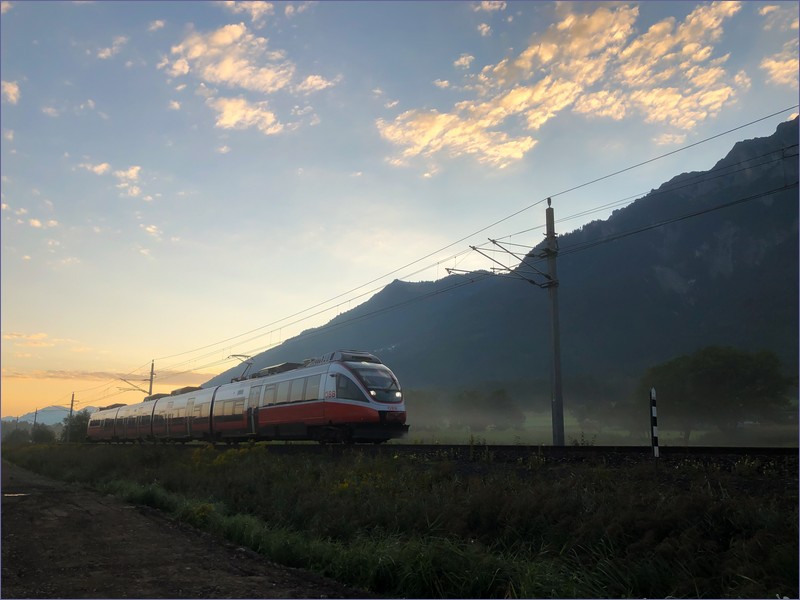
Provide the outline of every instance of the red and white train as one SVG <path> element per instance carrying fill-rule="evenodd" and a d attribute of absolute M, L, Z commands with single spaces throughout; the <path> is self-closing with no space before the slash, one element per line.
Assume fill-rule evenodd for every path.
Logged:
<path fill-rule="evenodd" d="M 302 363 L 284 363 L 262 369 L 250 377 L 234 379 L 231 383 L 205 388 L 183 388 L 168 394 L 157 394 L 147 397 L 142 403 L 106 408 L 91 415 L 87 431 L 87 440 L 92 442 L 175 441 L 204 440 L 208 441 L 279 440 L 316 440 L 322 442 L 381 442 L 407 434 L 405 402 L 397 378 L 376 356 L 365 352 L 340 350 Z"/>

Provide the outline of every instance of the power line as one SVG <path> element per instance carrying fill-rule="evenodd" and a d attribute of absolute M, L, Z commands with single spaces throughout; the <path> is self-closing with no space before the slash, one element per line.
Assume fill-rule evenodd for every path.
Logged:
<path fill-rule="evenodd" d="M 312 314 L 288 324 L 284 322 L 326 305 L 374 283 L 396 274 L 411 266 L 415 265 L 452 247 L 519 215 L 544 202 L 546 198 L 542 199 L 527 206 L 414 261 L 340 294 L 283 318 L 229 338 L 211 344 L 170 355 L 160 357 L 156 360 L 162 360 L 194 353 L 219 346 L 276 325 L 284 323 L 281 328 L 291 326 L 342 305 L 342 303 Z M 770 114 L 693 143 L 681 147 L 606 175 L 549 195 L 551 198 L 568 193 L 613 177 L 724 136 L 747 127 L 795 109 L 798 105 L 790 107 Z M 350 302 L 372 292 L 368 291 L 346 301 Z M 178 365 L 195 361 L 196 357 Z M 264 335 L 275 333 L 274 329 L 263 334 Z M 585 215 L 580 213 L 572 218 Z M 430 268 L 436 265 L 429 265 L 426 269 Z M 252 339 L 237 344 L 246 343 Z"/>
<path fill-rule="evenodd" d="M 707 214 L 755 200 L 771 195 L 790 190 L 798 187 L 798 181 L 783 186 L 711 207 L 667 219 L 641 227 L 577 243 L 559 249 L 559 258 L 594 248 L 598 246 L 640 233 Z M 532 246 L 524 246 L 530 250 L 534 250 Z M 533 262 L 543 262 L 543 258 Z"/>
<path fill-rule="evenodd" d="M 796 148 L 797 144 L 781 149 L 782 156 L 777 159 L 771 159 L 768 161 L 763 161 L 757 164 L 752 164 L 755 160 L 760 160 L 766 157 L 774 155 L 777 151 L 771 151 L 771 152 L 726 166 L 721 172 L 715 172 L 714 174 L 702 173 L 685 180 L 681 186 L 671 186 L 660 191 L 650 191 L 650 196 L 666 193 L 673 193 L 677 190 L 687 187 L 696 185 L 699 183 L 704 183 L 722 177 L 728 177 L 736 173 L 768 164 L 784 158 L 786 150 Z M 328 311 L 339 307 L 354 300 L 379 290 L 383 287 L 381 286 L 371 289 L 355 297 L 349 299 L 334 306 L 321 310 L 289 323 L 284 323 L 282 327 L 289 327 L 300 323 L 303 321 Z M 571 218 L 575 218 L 575 216 L 589 214 L 595 211 L 604 209 L 610 206 L 614 206 L 628 201 L 628 198 L 607 204 L 597 208 L 592 211 L 584 211 L 558 220 L 561 221 L 568 220 Z M 216 350 L 201 356 L 196 356 L 189 360 L 169 366 L 166 370 L 171 370 L 180 365 L 190 363 L 195 363 L 203 358 L 216 354 Z M 216 360 L 201 366 L 193 366 L 194 369 L 202 369 L 220 365 L 230 361 L 227 359 L 220 360 Z M 279 330 L 271 330 L 239 342 L 239 344 L 245 344 L 264 336 L 274 333 Z M 184 371 L 172 372 L 167 375 L 158 377 L 161 380 L 168 379 L 179 376 L 191 371 L 192 370 L 182 370 Z M 277 345 L 277 343 L 259 347 L 254 350 L 248 350 L 248 354 L 261 351 Z M 577 249 L 564 249 L 561 255 L 567 255 L 570 253 L 577 251 Z M 413 262 L 406 266 L 419 263 L 426 258 L 437 253 L 432 253 L 423 258 Z M 449 260 L 450 258 L 457 257 L 465 252 L 460 252 L 443 260 Z M 427 266 L 411 274 L 412 275 L 428 269 L 431 266 Z M 324 326 L 318 329 L 320 333 L 328 330 L 328 326 Z M 512 235 L 518 235 L 537 228 L 532 228 Z M 339 323 L 348 324 L 352 320 L 347 320 Z M 120 394 L 118 393 L 102 397 L 112 397 Z M 230 338 L 226 341 L 240 337 L 247 334 L 242 334 L 234 338 Z M 593 242 L 587 247 L 593 247 L 597 242 Z M 401 268 L 391 272 L 393 274 L 406 267 Z M 264 327 L 250 331 L 255 333 Z M 307 312 L 310 308 L 305 311 L 300 311 L 297 315 Z M 287 317 L 278 322 L 284 321 L 291 317 Z M 524 246 L 520 244 L 514 244 L 523 248 Z M 324 302 L 315 306 L 321 306 L 325 304 Z M 536 202 L 533 206 L 542 202 Z M 346 294 L 342 294 L 336 297 L 340 297 Z M 634 230 L 631 234 L 638 232 Z M 213 345 L 206 347 L 213 347 Z M 487 227 L 495 226 L 493 225 Z"/>
<path fill-rule="evenodd" d="M 798 187 L 798 182 L 701 210 L 671 218 L 646 226 L 593 240 L 589 243 L 570 246 L 559 251 L 559 256 L 572 254 L 642 232 L 689 219 L 748 202 Z M 429 298 L 492 277 L 491 273 L 481 272 L 472 272 L 466 281 L 459 281 L 449 286 L 385 307 L 344 320 L 295 336 L 295 340 L 306 339 L 355 322 L 373 317 Z M 260 351 L 253 348 L 245 353 L 250 354 Z M 544 262 L 543 258 L 536 262 Z"/>
<path fill-rule="evenodd" d="M 420 258 L 340 294 L 283 318 L 224 340 L 175 354 L 159 357 L 158 361 L 194 353 L 221 345 L 273 326 L 323 306 L 388 277 L 400 272 L 519 215 L 544 202 L 546 197 L 521 209 Z M 549 195 L 549 197 L 557 197 L 613 177 L 724 136 L 795 109 L 799 106 L 794 106 L 781 110 L 717 134 L 597 178 Z M 296 324 L 322 313 L 340 307 L 344 302 L 284 325 L 280 328 Z M 469 252 L 465 250 L 415 272 L 417 273 Z M 78 392 L 92 391 L 106 386 L 107 392 L 116 379 Z M 569 217 L 574 218 L 610 207 L 613 204 Z M 370 290 L 346 301 L 350 302 L 375 290 Z M 245 343 L 277 330 L 273 330 L 240 343 Z M 195 361 L 202 357 L 196 357 L 178 365 Z M 132 375 L 142 366 L 128 374 Z M 519 233 L 525 233 L 533 229 L 529 229 Z M 112 397 L 119 394 L 114 394 L 106 397 Z"/>

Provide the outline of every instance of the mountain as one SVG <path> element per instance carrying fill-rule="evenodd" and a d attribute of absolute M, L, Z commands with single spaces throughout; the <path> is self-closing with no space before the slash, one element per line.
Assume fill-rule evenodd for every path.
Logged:
<path fill-rule="evenodd" d="M 38 412 L 32 412 L 21 415 L 18 417 L 6 417 L 1 420 L 8 422 L 16 421 L 34 423 L 34 419 L 37 424 L 52 425 L 61 424 L 65 418 L 69 417 L 69 407 L 55 406 L 55 405 L 39 409 Z M 99 409 L 95 407 L 86 407 L 80 410 L 87 410 L 92 413 Z"/>
<path fill-rule="evenodd" d="M 771 349 L 782 359 L 788 373 L 798 373 L 798 119 L 780 124 L 773 135 L 739 142 L 709 171 L 680 174 L 633 203 L 572 232 L 558 236 L 558 287 L 563 375 L 566 381 L 636 379 L 650 366 L 709 345 L 729 345 L 745 350 Z M 523 263 L 514 273 L 500 276 L 484 272 L 450 276 L 437 281 L 413 283 L 396 280 L 361 305 L 254 357 L 250 374 L 268 365 L 318 356 L 336 349 L 358 349 L 373 352 L 392 368 L 406 387 L 461 387 L 495 381 L 548 380 L 551 351 L 548 291 L 523 281 L 522 277 L 544 280 Z M 208 381 L 206 385 L 225 383 L 243 372 L 241 364 Z M 540 257 L 544 245 L 531 250 L 525 262 L 547 271 Z"/>

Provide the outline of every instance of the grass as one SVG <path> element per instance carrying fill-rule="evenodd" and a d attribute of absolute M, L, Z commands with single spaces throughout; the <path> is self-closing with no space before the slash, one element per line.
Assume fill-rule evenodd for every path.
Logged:
<path fill-rule="evenodd" d="M 389 443 L 434 444 L 468 444 L 471 436 L 481 438 L 486 444 L 509 445 L 529 445 L 552 444 L 552 423 L 549 413 L 525 411 L 525 419 L 521 428 L 499 430 L 491 427 L 479 432 L 471 432 L 467 429 L 431 427 L 424 423 L 417 423 L 412 420 L 409 436 L 404 440 L 396 440 Z M 796 447 L 799 433 L 798 422 L 788 424 L 763 424 L 743 426 L 733 434 L 723 434 L 716 429 L 693 430 L 688 445 L 696 446 Z M 637 432 L 619 427 L 599 426 L 585 430 L 572 414 L 567 412 L 564 416 L 565 437 L 567 444 L 580 443 L 582 439 L 592 441 L 592 445 L 611 446 L 650 445 L 649 420 Z M 659 431 L 659 442 L 661 446 L 686 446 L 682 432 L 663 428 L 663 418 Z"/>
<path fill-rule="evenodd" d="M 496 463 L 481 445 L 485 440 L 473 438 L 476 448 L 471 462 L 453 463 L 444 451 L 437 457 L 347 454 L 337 459 L 330 455 L 277 455 L 264 443 L 220 452 L 206 445 L 190 450 L 167 446 L 31 446 L 4 450 L 4 457 L 46 475 L 85 483 L 109 493 L 171 513 L 180 520 L 228 538 L 289 566 L 308 568 L 347 583 L 392 597 L 798 597 L 798 495 L 796 458 L 742 459 L 729 463 L 713 463 L 687 458 L 614 467 L 600 461 L 569 464 L 534 455 L 513 465 Z"/>

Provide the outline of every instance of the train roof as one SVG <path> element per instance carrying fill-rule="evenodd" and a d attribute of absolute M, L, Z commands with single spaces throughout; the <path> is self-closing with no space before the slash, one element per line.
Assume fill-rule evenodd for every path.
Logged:
<path fill-rule="evenodd" d="M 242 381 L 246 379 L 255 379 L 278 374 L 307 367 L 317 366 L 323 364 L 333 362 L 366 362 L 378 364 L 383 364 L 377 357 L 367 352 L 351 350 L 338 350 L 319 357 L 306 359 L 302 363 L 292 362 L 285 362 L 263 368 L 249 377 L 235 378 L 231 382 Z"/>

